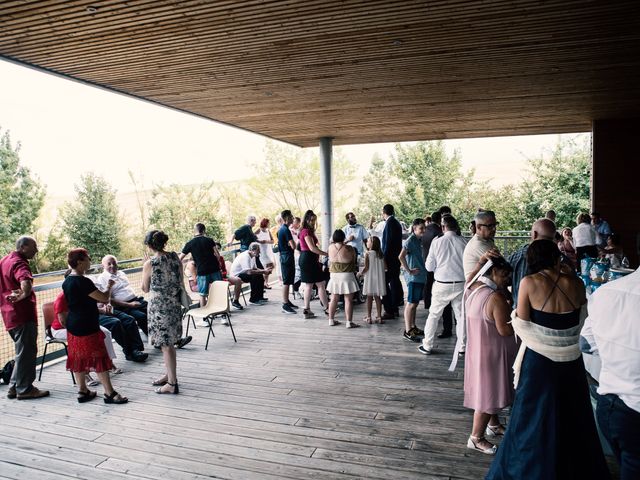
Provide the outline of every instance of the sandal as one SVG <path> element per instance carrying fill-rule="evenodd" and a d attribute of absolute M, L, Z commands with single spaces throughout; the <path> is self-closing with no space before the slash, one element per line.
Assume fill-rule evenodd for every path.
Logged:
<path fill-rule="evenodd" d="M 160 378 L 155 380 L 152 382 L 152 386 L 164 386 L 168 381 L 166 374 L 165 376 L 161 377 Z"/>
<path fill-rule="evenodd" d="M 96 391 L 86 390 L 88 391 L 78 391 L 78 395 L 77 399 L 78 403 L 84 403 L 88 402 L 92 400 L 96 397 L 97 393 Z"/>
<path fill-rule="evenodd" d="M 85 379 L 86 377 L 86 382 L 88 386 L 96 386 L 100 384 L 100 381 L 92 377 L 90 373 L 87 373 Z"/>
<path fill-rule="evenodd" d="M 363 321 L 368 324 L 372 324 L 373 323 L 371 317 L 369 316 L 367 316 L 363 318 Z"/>
<path fill-rule="evenodd" d="M 155 392 L 158 394 L 178 394 L 179 392 L 179 386 L 177 380 L 175 384 L 173 384 L 168 382 L 167 381 L 165 385 L 170 385 L 168 386 L 173 387 L 173 391 L 165 390 L 163 390 L 164 386 L 156 389 Z"/>
<path fill-rule="evenodd" d="M 484 436 L 479 437 L 475 437 L 471 435 L 468 440 L 467 444 L 467 448 L 478 451 L 485 454 L 491 455 L 495 455 L 497 450 L 497 446 L 487 442 Z M 489 443 L 490 447 L 483 448 L 477 445 L 483 441 Z"/>
<path fill-rule="evenodd" d="M 487 425 L 487 427 L 485 433 L 486 436 L 491 437 L 503 436 L 504 435 L 506 431 L 506 427 L 500 424 L 496 425 Z"/>
<path fill-rule="evenodd" d="M 332 326 L 340 325 L 341 323 L 342 322 L 335 320 L 331 320 L 330 318 L 330 322 L 329 325 Z"/>
<path fill-rule="evenodd" d="M 356 328 L 360 327 L 360 325 L 350 321 L 346 323 L 346 328 L 350 329 L 351 328 Z"/>
<path fill-rule="evenodd" d="M 383 320 L 380 316 L 376 316 L 378 317 L 375 317 L 374 323 L 379 324 L 385 324 L 385 320 Z"/>
<path fill-rule="evenodd" d="M 110 374 L 113 375 L 118 375 L 123 373 L 123 370 L 120 368 L 119 368 L 114 365 L 112 369 L 110 370 Z"/>
<path fill-rule="evenodd" d="M 126 397 L 121 396 L 117 391 L 113 390 L 113 392 L 109 395 L 105 393 L 104 396 L 104 400 L 103 398 L 105 404 L 124 404 L 128 402 L 128 398 Z"/>

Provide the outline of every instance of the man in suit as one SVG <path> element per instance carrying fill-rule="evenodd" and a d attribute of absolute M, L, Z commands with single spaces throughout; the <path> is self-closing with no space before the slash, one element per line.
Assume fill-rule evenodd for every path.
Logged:
<path fill-rule="evenodd" d="M 399 255 L 402 249 L 402 227 L 399 221 L 395 217 L 395 211 L 393 205 L 387 204 L 383 207 L 382 214 L 385 221 L 385 226 L 382 237 L 382 251 L 387 266 L 387 270 L 385 274 L 385 279 L 387 286 L 387 292 L 383 299 L 383 303 L 385 312 L 382 318 L 385 320 L 399 317 L 398 307 L 402 304 L 404 295 L 399 276 L 400 274 L 400 264 Z"/>

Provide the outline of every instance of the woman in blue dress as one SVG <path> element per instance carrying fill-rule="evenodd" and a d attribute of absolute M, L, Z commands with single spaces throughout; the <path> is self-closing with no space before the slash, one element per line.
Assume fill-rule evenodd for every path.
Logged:
<path fill-rule="evenodd" d="M 521 361 L 518 374 L 519 359 L 515 365 L 517 385 L 511 418 L 496 456 L 486 477 L 487 480 L 572 480 L 605 480 L 610 478 L 598 436 L 591 406 L 583 361 L 576 344 L 580 327 L 579 309 L 586 301 L 583 283 L 571 272 L 564 272 L 560 264 L 560 252 L 553 242 L 546 240 L 536 240 L 528 247 L 527 258 L 529 273 L 520 283 L 517 311 L 518 318 L 512 324 L 523 341 Z"/>

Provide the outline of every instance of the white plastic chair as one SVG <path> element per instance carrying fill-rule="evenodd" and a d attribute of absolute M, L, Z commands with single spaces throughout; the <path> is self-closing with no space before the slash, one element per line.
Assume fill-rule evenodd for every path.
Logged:
<path fill-rule="evenodd" d="M 209 327 L 205 349 L 207 351 L 209 341 L 211 336 L 215 337 L 213 330 L 213 322 L 214 318 L 219 316 L 226 319 L 231 330 L 235 343 L 237 341 L 231 321 L 229 311 L 228 284 L 224 281 L 215 281 L 210 285 L 208 298 L 206 306 L 190 310 L 186 313 L 188 322 L 190 317 L 193 321 L 197 318 L 208 321 Z"/>

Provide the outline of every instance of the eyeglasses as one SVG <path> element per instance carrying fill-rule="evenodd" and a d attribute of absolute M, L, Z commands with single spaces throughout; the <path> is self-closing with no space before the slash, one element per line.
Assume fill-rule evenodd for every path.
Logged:
<path fill-rule="evenodd" d="M 496 223 L 486 224 L 477 224 L 477 227 L 485 227 L 491 229 L 495 229 L 499 224 L 499 222 L 494 222 Z"/>

